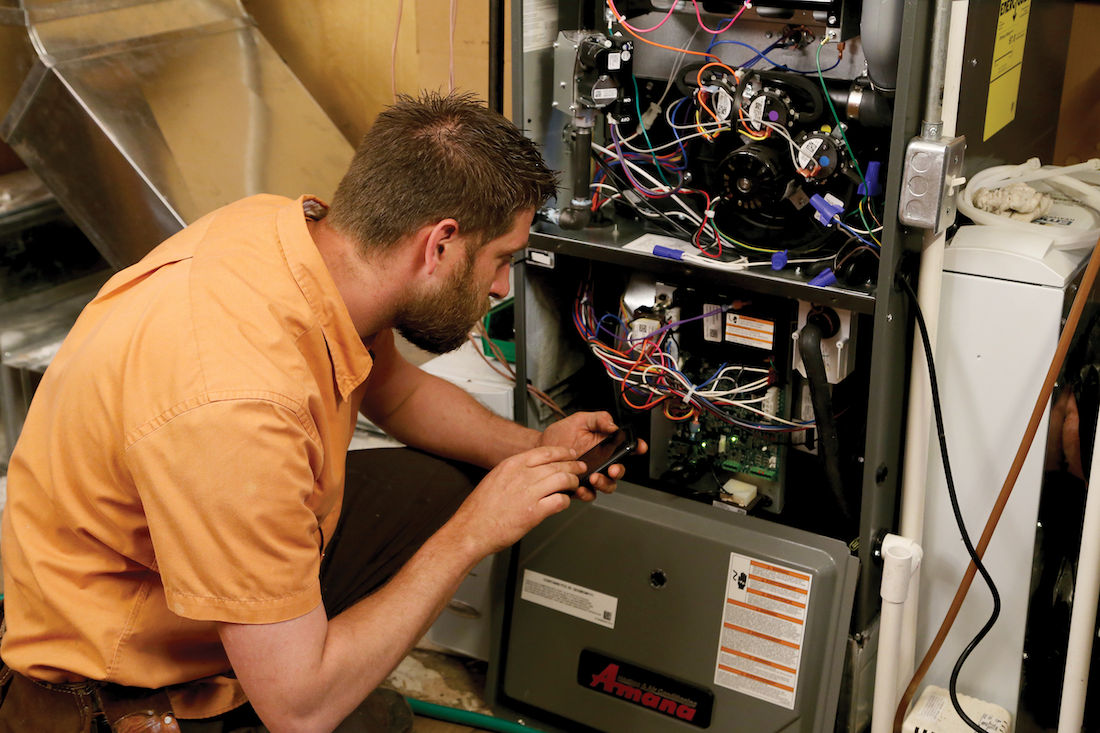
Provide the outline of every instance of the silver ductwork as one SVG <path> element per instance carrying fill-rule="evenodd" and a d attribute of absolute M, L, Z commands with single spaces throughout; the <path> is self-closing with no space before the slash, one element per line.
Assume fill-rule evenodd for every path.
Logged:
<path fill-rule="evenodd" d="M 0 134 L 52 191 L 64 209 L 115 268 L 133 263 L 164 239 L 211 210 L 253 193 L 273 193 L 296 197 L 306 192 L 330 199 L 354 152 L 350 145 L 260 33 L 238 0 L 21 0 L 21 11 L 38 58 L 0 128 Z"/>
<path fill-rule="evenodd" d="M 874 88 L 883 94 L 891 95 L 896 91 L 904 5 L 904 0 L 863 0 L 863 4 L 860 28 L 862 49 L 867 62 L 869 78 Z"/>

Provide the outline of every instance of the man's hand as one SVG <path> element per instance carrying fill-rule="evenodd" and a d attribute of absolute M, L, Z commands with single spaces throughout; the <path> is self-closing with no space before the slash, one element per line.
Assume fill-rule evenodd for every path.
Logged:
<path fill-rule="evenodd" d="M 608 412 L 578 412 L 547 427 L 539 439 L 537 444 L 541 446 L 550 445 L 564 446 L 574 449 L 579 456 L 619 429 Z M 607 476 L 598 473 L 592 475 L 589 480 L 592 487 L 604 493 L 610 494 L 615 491 L 617 479 L 622 478 L 626 468 L 621 464 L 614 464 L 607 471 Z M 581 486 L 576 491 L 576 498 L 586 501 L 594 500 L 596 494 L 587 487 Z M 635 454 L 644 454 L 648 448 L 644 441 L 640 440 Z"/>
<path fill-rule="evenodd" d="M 561 492 L 577 490 L 580 475 L 584 470 L 583 464 L 575 460 L 577 452 L 570 448 L 555 446 L 542 446 L 510 457 L 501 462 L 482 480 L 447 524 L 460 529 L 460 534 L 475 543 L 478 553 L 484 555 L 498 552 L 512 545 L 547 517 L 563 510 L 569 505 L 569 496 Z"/>

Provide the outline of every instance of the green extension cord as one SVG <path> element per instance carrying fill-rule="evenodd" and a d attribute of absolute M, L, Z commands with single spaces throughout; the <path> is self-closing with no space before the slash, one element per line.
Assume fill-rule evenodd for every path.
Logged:
<path fill-rule="evenodd" d="M 540 733 L 537 729 L 490 716 L 459 709 L 434 704 L 410 698 L 406 698 L 414 714 L 497 733 Z"/>

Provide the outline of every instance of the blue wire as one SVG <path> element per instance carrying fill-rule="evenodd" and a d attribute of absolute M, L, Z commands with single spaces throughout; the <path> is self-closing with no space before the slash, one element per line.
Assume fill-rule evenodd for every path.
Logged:
<path fill-rule="evenodd" d="M 708 53 L 715 46 L 725 44 L 732 44 L 742 46 L 754 52 L 758 55 L 742 66 L 747 67 L 755 63 L 761 58 L 773 64 L 773 70 L 785 70 L 793 73 L 806 74 L 817 74 L 817 69 L 806 71 L 793 69 L 772 60 L 766 54 L 771 48 L 761 51 L 750 45 L 741 41 L 729 40 L 711 42 L 711 46 L 707 49 Z M 840 62 L 839 57 L 834 65 L 822 70 L 822 72 L 829 71 L 836 68 Z"/>
<path fill-rule="evenodd" d="M 834 217 L 834 222 L 839 226 L 847 231 L 864 244 L 872 248 L 877 251 L 881 248 L 872 241 L 870 241 L 864 237 L 851 227 L 839 219 L 839 217 Z"/>

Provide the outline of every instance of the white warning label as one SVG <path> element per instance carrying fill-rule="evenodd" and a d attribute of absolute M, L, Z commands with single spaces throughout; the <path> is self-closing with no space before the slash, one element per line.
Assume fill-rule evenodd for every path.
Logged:
<path fill-rule="evenodd" d="M 709 342 L 722 343 L 722 318 L 723 306 L 712 304 L 704 304 L 703 311 L 705 315 L 703 319 L 704 329 L 704 340 Z"/>
<path fill-rule="evenodd" d="M 725 338 L 727 342 L 769 350 L 773 349 L 774 337 L 774 324 L 766 320 L 749 317 L 735 313 L 727 313 L 726 319 Z"/>
<path fill-rule="evenodd" d="M 726 596 L 716 665 L 715 684 L 791 709 L 794 708 L 805 623 L 810 599 L 812 575 L 731 552 Z"/>
<path fill-rule="evenodd" d="M 618 599 L 614 597 L 530 570 L 524 570 L 521 599 L 609 628 L 614 628 Z"/>

